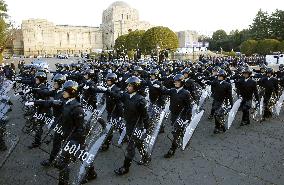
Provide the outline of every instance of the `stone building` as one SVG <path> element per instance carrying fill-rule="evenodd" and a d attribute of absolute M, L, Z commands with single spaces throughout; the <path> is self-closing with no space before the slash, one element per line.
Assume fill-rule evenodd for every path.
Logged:
<path fill-rule="evenodd" d="M 73 26 L 61 25 L 55 25 L 52 23 L 42 19 L 32 19 L 30 20 L 26 20 L 22 22 L 22 27 L 24 54 L 27 55 L 39 55 L 50 54 L 65 53 L 72 54 L 84 52 L 88 52 L 92 49 L 103 48 L 102 37 L 102 32 L 100 28 L 96 27 Z"/>
<path fill-rule="evenodd" d="M 24 54 L 23 47 L 24 49 L 23 37 L 22 30 L 20 29 L 16 29 L 14 33 L 13 43 L 12 41 L 11 46 L 11 48 L 13 53 L 22 55 Z"/>
<path fill-rule="evenodd" d="M 56 25 L 53 23 L 43 19 L 36 19 L 24 20 L 21 26 L 21 30 L 18 30 L 13 42 L 14 53 L 19 54 L 23 54 L 27 56 L 32 55 L 37 55 L 56 54 L 63 53 L 72 54 L 85 52 L 89 52 L 95 49 L 109 49 L 113 48 L 116 38 L 121 35 L 126 34 L 131 30 L 146 30 L 152 27 L 148 22 L 139 21 L 139 15 L 138 11 L 122 1 L 118 1 L 111 4 L 107 9 L 103 11 L 102 24 L 98 27 L 77 26 L 61 25 Z"/>
<path fill-rule="evenodd" d="M 103 38 L 104 48 L 112 48 L 114 45 L 116 38 L 127 33 L 132 30 L 146 30 L 152 27 L 148 22 L 140 21 L 139 20 L 139 15 L 138 10 L 132 8 L 127 4 L 126 3 L 121 1 L 117 1 L 110 5 L 107 9 L 103 11 L 103 14 L 101 28 L 103 31 Z"/>

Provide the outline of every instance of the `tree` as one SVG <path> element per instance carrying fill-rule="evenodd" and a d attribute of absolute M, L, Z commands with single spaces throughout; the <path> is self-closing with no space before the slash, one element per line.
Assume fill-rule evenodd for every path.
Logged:
<path fill-rule="evenodd" d="M 135 30 L 137 31 L 133 31 L 128 34 L 127 33 L 126 40 L 126 47 L 128 50 L 132 50 L 136 49 L 141 48 L 140 45 L 142 38 L 145 32 L 144 30 Z"/>
<path fill-rule="evenodd" d="M 210 49 L 218 51 L 221 48 L 225 50 L 230 50 L 229 47 L 230 42 L 229 44 L 229 42 L 227 33 L 223 30 L 218 30 L 214 32 L 212 36 L 212 39 L 210 43 Z"/>
<path fill-rule="evenodd" d="M 133 50 L 129 50 L 128 52 L 127 50 L 127 55 L 129 59 L 133 60 L 134 58 L 135 52 Z"/>
<path fill-rule="evenodd" d="M 7 23 L 7 20 L 8 16 L 6 12 L 7 12 L 7 6 L 3 0 L 0 0 L 0 61 L 1 63 L 3 59 L 3 55 L 2 54 L 5 48 L 8 41 L 12 38 L 11 35 L 11 30 L 9 30 L 10 24 Z"/>
<path fill-rule="evenodd" d="M 257 41 L 253 40 L 246 40 L 248 41 L 244 41 L 240 46 L 240 51 L 246 55 L 249 56 L 255 53 L 256 51 Z"/>
<path fill-rule="evenodd" d="M 271 31 L 271 34 L 272 38 L 280 40 L 283 40 L 284 38 L 284 11 L 280 10 L 276 10 L 276 11 L 272 13 L 269 19 L 270 21 L 270 25 L 269 27 Z"/>
<path fill-rule="evenodd" d="M 239 32 L 240 38 L 240 42 L 241 40 L 240 44 L 245 41 L 251 39 L 252 39 L 252 34 L 250 30 L 248 29 L 243 29 L 243 30 Z"/>
<path fill-rule="evenodd" d="M 218 41 L 226 39 L 228 35 L 227 34 L 224 30 L 218 30 L 214 32 L 212 36 L 212 38 L 214 41 Z"/>
<path fill-rule="evenodd" d="M 5 0 L 0 0 L 0 18 L 8 18 L 7 11 L 7 4 L 3 1 Z"/>
<path fill-rule="evenodd" d="M 267 12 L 264 12 L 260 9 L 256 15 L 256 16 L 253 21 L 252 25 L 250 25 L 250 30 L 253 35 L 253 38 L 257 40 L 267 39 L 270 38 L 270 34 L 269 27 L 270 23 L 269 22 L 269 16 Z"/>
<path fill-rule="evenodd" d="M 231 31 L 229 35 L 228 34 L 228 39 L 231 44 L 230 45 L 231 48 L 229 49 L 233 49 L 235 51 L 240 51 L 240 47 L 241 43 L 249 39 L 250 37 L 250 32 L 247 30 L 245 29 L 241 31 L 235 30 Z"/>
<path fill-rule="evenodd" d="M 122 35 L 118 37 L 115 41 L 114 49 L 117 50 L 121 50 L 126 48 L 126 43 L 127 33 L 126 35 Z"/>
<path fill-rule="evenodd" d="M 258 43 L 256 47 L 256 51 L 258 54 L 265 55 L 273 53 L 271 52 L 275 52 L 279 49 L 278 48 L 280 42 L 277 40 L 273 39 L 264 39 L 266 40 L 262 40 L 258 41 Z"/>
<path fill-rule="evenodd" d="M 159 27 L 154 27 L 150 29 L 145 32 L 142 38 L 141 48 L 144 53 L 148 53 L 148 55 L 152 51 L 157 49 L 157 46 L 159 46 L 161 50 L 165 50 L 167 49 L 173 51 L 174 51 L 178 48 L 178 44 L 179 45 L 177 36 L 173 31 L 166 27 L 158 26 Z"/>
<path fill-rule="evenodd" d="M 117 58 L 122 57 L 124 58 L 126 54 L 127 50 L 126 47 L 126 43 L 127 33 L 126 35 L 122 35 L 118 37 L 115 41 L 114 49 L 116 50 L 116 54 Z"/>
<path fill-rule="evenodd" d="M 279 52 L 284 53 L 284 40 L 278 44 L 278 51 L 281 51 Z"/>

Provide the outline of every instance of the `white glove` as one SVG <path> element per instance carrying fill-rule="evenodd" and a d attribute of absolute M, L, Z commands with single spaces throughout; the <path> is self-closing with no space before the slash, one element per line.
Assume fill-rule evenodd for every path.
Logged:
<path fill-rule="evenodd" d="M 184 122 L 183 120 L 179 118 L 177 121 L 176 121 L 179 126 L 183 126 Z"/>
<path fill-rule="evenodd" d="M 117 80 L 121 81 L 122 79 L 122 77 L 121 77 Z"/>
<path fill-rule="evenodd" d="M 32 90 L 30 89 L 26 89 L 28 90 L 23 90 L 23 93 L 26 94 Z"/>
<path fill-rule="evenodd" d="M 9 101 L 10 99 L 11 98 L 6 95 L 2 95 L 0 99 L 2 100 Z"/>
<path fill-rule="evenodd" d="M 156 84 L 154 84 L 153 87 L 158 88 L 160 88 L 160 85 Z"/>
<path fill-rule="evenodd" d="M 102 91 L 107 91 L 107 88 L 101 86 L 97 86 L 98 89 Z"/>
<path fill-rule="evenodd" d="M 86 90 L 89 89 L 89 86 L 86 86 L 86 85 L 82 88 Z"/>
<path fill-rule="evenodd" d="M 33 106 L 34 104 L 34 102 L 27 102 L 26 101 L 25 106 Z"/>

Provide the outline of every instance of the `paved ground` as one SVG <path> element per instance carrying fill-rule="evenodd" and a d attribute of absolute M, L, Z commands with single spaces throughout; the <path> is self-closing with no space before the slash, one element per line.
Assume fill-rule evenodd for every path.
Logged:
<path fill-rule="evenodd" d="M 170 132 L 168 128 L 164 134 L 159 135 L 157 144 L 155 146 L 150 166 L 146 167 L 133 164 L 130 173 L 122 177 L 118 177 L 114 175 L 113 170 L 122 164 L 124 156 L 123 150 L 112 145 L 109 151 L 104 153 L 100 153 L 95 163 L 98 174 L 98 179 L 90 183 L 99 185 L 116 184 L 122 185 L 129 184 L 134 185 L 155 184 L 171 185 L 175 184 L 218 185 L 267 185 L 269 184 L 284 185 L 284 145 L 283 141 L 284 129 L 283 121 L 284 117 L 283 113 L 277 118 L 261 123 L 252 122 L 250 126 L 239 127 L 240 117 L 239 113 L 231 129 L 224 134 L 220 135 L 213 135 L 214 124 L 206 119 L 210 108 L 210 102 L 206 103 L 206 112 L 196 130 L 189 146 L 185 151 L 178 150 L 175 156 L 171 159 L 164 159 L 163 156 L 167 151 L 170 146 L 170 141 L 167 136 Z M 32 138 L 20 132 L 24 124 L 23 113 L 21 109 L 21 104 L 13 97 L 14 106 L 13 111 L 9 113 L 10 121 L 7 127 L 10 132 L 19 136 L 21 140 L 5 165 L 0 171 L 0 185 L 55 185 L 57 182 L 50 174 L 57 177 L 57 172 L 51 169 L 47 170 L 42 168 L 39 163 L 48 157 L 47 154 L 38 149 L 31 150 L 27 149 L 26 145 L 31 144 Z M 73 167 L 78 169 L 78 165 L 74 164 Z M 2 156 L 5 154 L 0 154 L 0 161 Z M 53 59 L 48 60 L 54 63 Z M 11 134 L 8 139 L 12 138 Z"/>

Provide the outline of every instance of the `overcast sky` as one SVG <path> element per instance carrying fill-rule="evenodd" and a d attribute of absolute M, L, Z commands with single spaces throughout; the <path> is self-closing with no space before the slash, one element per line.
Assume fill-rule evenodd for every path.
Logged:
<path fill-rule="evenodd" d="M 169 27 L 175 31 L 188 30 L 194 30 L 207 35 L 218 29 L 223 29 L 228 32 L 234 29 L 239 29 L 248 28 L 259 9 L 271 12 L 278 8 L 284 10 L 284 0 L 194 0 L 176 0 L 172 1 L 166 0 L 125 0 L 131 7 L 136 8 L 139 12 L 140 20 L 147 21 L 154 25 L 160 25 Z M 4 0 L 8 4 L 9 14 L 16 24 L 20 25 L 22 20 L 33 18 L 41 18 L 46 19 L 57 24 L 82 25 L 87 26 L 99 26 L 101 23 L 103 10 L 107 9 L 108 6 L 115 1 L 111 0 Z"/>

